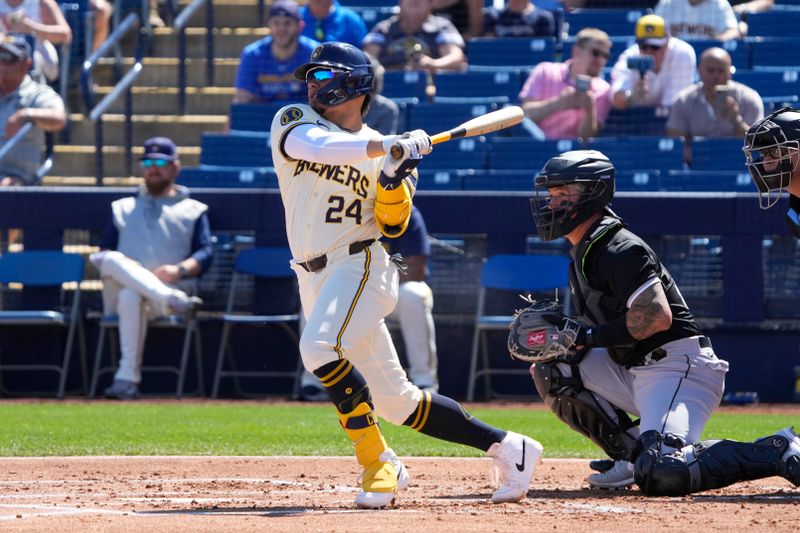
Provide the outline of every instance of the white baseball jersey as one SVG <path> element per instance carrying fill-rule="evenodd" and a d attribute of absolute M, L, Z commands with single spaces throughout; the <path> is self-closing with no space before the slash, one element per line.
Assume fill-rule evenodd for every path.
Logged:
<path fill-rule="evenodd" d="M 283 108 L 276 113 L 271 126 L 271 145 L 274 163 L 285 211 L 286 229 L 291 251 L 296 261 L 306 261 L 353 242 L 380 238 L 380 233 L 373 213 L 378 179 L 385 157 L 378 157 L 348 164 L 332 164 L 293 159 L 286 153 L 284 143 L 288 134 L 298 126 L 313 124 L 332 132 L 350 133 L 324 118 L 306 104 L 293 104 Z M 381 138 L 380 134 L 365 125 L 358 133 L 352 133 L 354 139 L 367 140 Z"/>
<path fill-rule="evenodd" d="M 679 92 L 693 83 L 696 69 L 696 54 L 691 45 L 684 41 L 673 37 L 668 40 L 668 49 L 664 58 L 663 64 L 659 72 L 648 71 L 645 75 L 648 83 L 648 98 L 642 105 L 670 107 Z M 612 94 L 622 90 L 632 90 L 634 80 L 638 80 L 639 73 L 627 68 L 627 61 L 629 57 L 641 55 L 638 45 L 634 44 L 623 52 L 614 66 L 612 72 Z"/>
<path fill-rule="evenodd" d="M 690 4 L 688 0 L 660 0 L 654 11 L 656 15 L 661 16 L 665 21 L 671 36 L 683 39 L 713 39 L 722 32 L 737 27 L 737 22 L 735 14 L 728 0 L 704 0 L 696 5 Z"/>

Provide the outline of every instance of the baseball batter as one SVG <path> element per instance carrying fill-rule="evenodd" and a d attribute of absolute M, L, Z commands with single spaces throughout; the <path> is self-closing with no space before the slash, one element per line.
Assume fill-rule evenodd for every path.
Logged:
<path fill-rule="evenodd" d="M 626 228 L 621 219 L 608 207 L 613 198 L 615 169 L 606 156 L 596 151 L 571 151 L 550 159 L 535 179 L 535 196 L 531 202 L 539 236 L 546 241 L 565 236 L 571 245 L 570 287 L 579 317 L 577 321 L 558 312 L 542 316 L 560 332 L 546 337 L 563 339 L 566 331 L 573 354 L 533 365 L 532 372 L 537 391 L 559 418 L 603 448 L 615 462 L 609 470 L 588 476 L 590 486 L 616 490 L 636 483 L 648 495 L 679 495 L 726 486 L 738 481 L 780 475 L 800 487 L 800 440 L 790 427 L 750 444 L 726 440 L 697 442 L 712 412 L 721 399 L 728 363 L 715 355 L 710 341 L 699 329 L 673 278 L 647 243 Z M 638 428 L 627 413 L 640 416 Z"/>
<path fill-rule="evenodd" d="M 362 123 L 373 93 L 373 68 L 366 54 L 349 44 L 328 41 L 315 49 L 309 62 L 295 70 L 295 77 L 307 82 L 309 105 L 288 105 L 277 112 L 271 126 L 271 146 L 286 216 L 286 228 L 307 323 L 299 341 L 304 366 L 321 380 L 336 407 L 341 424 L 354 445 L 356 456 L 363 469 L 360 492 L 356 497 L 357 507 L 380 508 L 393 503 L 397 490 L 408 484 L 408 472 L 384 440 L 376 414 L 395 424 L 403 424 L 428 435 L 486 450 L 503 484 L 491 495 L 494 502 L 517 501 L 525 497 L 543 447 L 531 438 L 489 426 L 466 413 L 457 402 L 435 393 L 423 392 L 409 382 L 401 366 L 384 320 L 398 302 L 398 267 L 376 239 L 401 235 L 406 230 L 416 184 L 416 167 L 424 154 L 431 152 L 431 138 L 419 130 L 399 136 L 382 136 Z M 399 159 L 384 156 L 395 142 L 402 146 L 404 155 Z"/>

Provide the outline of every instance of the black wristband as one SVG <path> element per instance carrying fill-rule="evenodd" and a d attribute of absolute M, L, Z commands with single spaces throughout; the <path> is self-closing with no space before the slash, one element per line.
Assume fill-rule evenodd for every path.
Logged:
<path fill-rule="evenodd" d="M 587 333 L 587 345 L 606 347 L 618 346 L 630 344 L 637 341 L 630 333 L 627 327 L 625 317 L 591 328 Z"/>

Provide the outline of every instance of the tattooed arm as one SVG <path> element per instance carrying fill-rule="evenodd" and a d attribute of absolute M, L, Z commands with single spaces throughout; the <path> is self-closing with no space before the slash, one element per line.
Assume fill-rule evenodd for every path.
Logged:
<path fill-rule="evenodd" d="M 659 281 L 649 286 L 634 299 L 625 317 L 627 327 L 632 337 L 638 340 L 643 340 L 671 327 L 672 319 L 672 313 L 662 285 Z"/>

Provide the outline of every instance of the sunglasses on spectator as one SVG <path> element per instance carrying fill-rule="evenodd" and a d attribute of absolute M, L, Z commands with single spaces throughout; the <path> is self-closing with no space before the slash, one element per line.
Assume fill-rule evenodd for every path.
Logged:
<path fill-rule="evenodd" d="M 651 51 L 656 52 L 662 48 L 662 46 L 655 45 L 649 44 L 640 44 L 639 46 L 640 50 L 645 51 Z"/>
<path fill-rule="evenodd" d="M 140 162 L 140 166 L 143 168 L 148 168 L 152 167 L 161 168 L 166 167 L 170 162 L 166 160 L 162 159 L 142 159 Z"/>
<path fill-rule="evenodd" d="M 598 58 L 603 57 L 601 58 L 609 59 L 610 57 L 610 53 L 599 49 L 593 48 L 589 50 L 591 51 L 590 52 L 594 58 Z"/>
<path fill-rule="evenodd" d="M 328 69 L 318 68 L 319 69 L 314 69 L 308 72 L 306 76 L 306 81 L 308 82 L 313 80 L 319 82 L 327 80 L 333 79 L 338 72 L 332 69 Z"/>
<path fill-rule="evenodd" d="M 0 62 L 13 63 L 20 61 L 20 58 L 12 53 L 7 51 L 0 51 Z"/>

